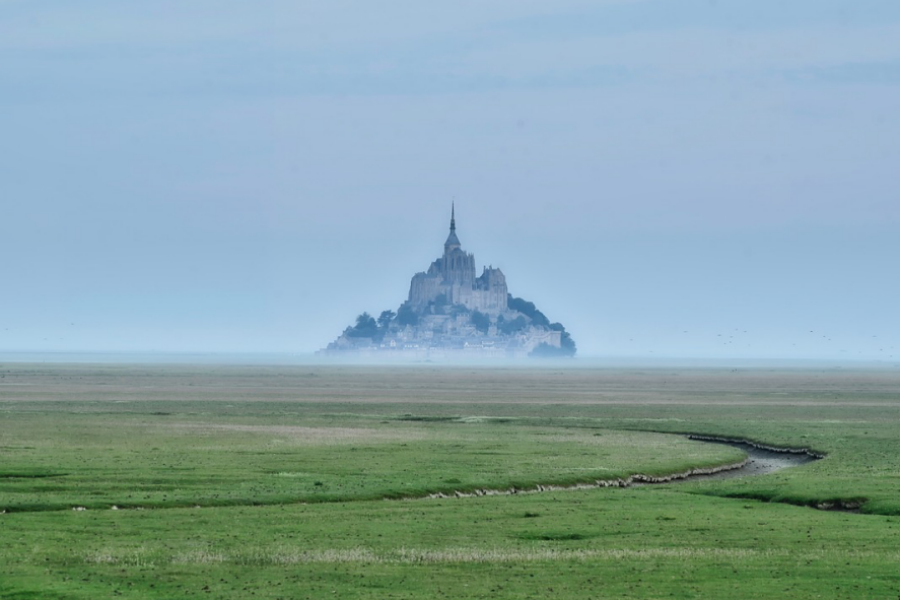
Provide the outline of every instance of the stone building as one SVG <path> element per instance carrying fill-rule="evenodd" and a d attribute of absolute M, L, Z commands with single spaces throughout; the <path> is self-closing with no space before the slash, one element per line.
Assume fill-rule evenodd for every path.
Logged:
<path fill-rule="evenodd" d="M 500 269 L 487 266 L 477 278 L 475 256 L 462 250 L 456 231 L 455 206 L 451 210 L 450 231 L 445 243 L 442 256 L 432 262 L 428 270 L 412 276 L 407 300 L 395 311 L 383 311 L 377 319 L 365 312 L 358 316 L 356 325 L 348 326 L 338 338 L 321 351 L 325 354 L 362 356 L 391 359 L 422 360 L 464 358 L 515 358 L 529 356 L 571 356 L 575 354 L 574 342 L 560 323 L 551 323 L 534 304 L 509 295 L 505 276 Z"/>
<path fill-rule="evenodd" d="M 493 315 L 497 315 L 507 310 L 508 291 L 505 277 L 500 269 L 485 267 L 481 275 L 476 277 L 475 255 L 463 251 L 456 232 L 455 215 L 455 205 L 451 210 L 450 232 L 444 246 L 444 254 L 430 265 L 428 271 L 415 274 L 412 279 L 409 292 L 408 303 L 415 311 L 422 311 L 430 304 L 439 304 L 462 305 L 469 309 Z"/>

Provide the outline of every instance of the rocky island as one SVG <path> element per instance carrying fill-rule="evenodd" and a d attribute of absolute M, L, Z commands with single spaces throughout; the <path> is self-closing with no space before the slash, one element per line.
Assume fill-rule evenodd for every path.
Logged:
<path fill-rule="evenodd" d="M 471 358 L 570 357 L 576 353 L 576 345 L 563 325 L 551 321 L 532 303 L 509 294 L 505 276 L 499 268 L 485 267 L 481 275 L 476 277 L 475 256 L 463 250 L 456 232 L 455 205 L 451 209 L 450 231 L 444 246 L 443 255 L 432 263 L 427 271 L 416 273 L 412 279 L 407 300 L 395 311 L 386 309 L 376 318 L 366 312 L 359 315 L 354 325 L 348 326 L 338 338 L 324 349 L 320 354 L 413 359 Z"/>

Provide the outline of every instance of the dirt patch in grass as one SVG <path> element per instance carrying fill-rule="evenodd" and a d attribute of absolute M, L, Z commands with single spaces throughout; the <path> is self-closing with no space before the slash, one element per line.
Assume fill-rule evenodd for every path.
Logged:
<path fill-rule="evenodd" d="M 288 438 L 295 443 L 315 445 L 340 445 L 365 442 L 390 442 L 419 440 L 426 436 L 423 432 L 412 430 L 399 430 L 341 427 L 313 427 L 278 425 L 217 424 L 209 423 L 188 423 L 181 422 L 162 425 L 166 428 L 193 433 L 229 432 L 276 435 Z"/>

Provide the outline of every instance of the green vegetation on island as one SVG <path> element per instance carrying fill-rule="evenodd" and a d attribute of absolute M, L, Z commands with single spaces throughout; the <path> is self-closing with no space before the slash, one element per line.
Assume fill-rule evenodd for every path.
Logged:
<path fill-rule="evenodd" d="M 416 312 L 407 302 L 400 306 L 397 312 L 389 310 L 382 311 L 377 321 L 367 311 L 357 316 L 355 325 L 346 328 L 342 337 L 352 340 L 351 345 L 358 347 L 361 340 L 366 342 L 363 347 L 396 348 L 399 340 L 401 348 L 409 346 L 408 339 L 418 334 L 411 332 L 423 319 L 432 316 L 443 316 L 452 319 L 458 335 L 447 335 L 444 344 L 449 348 L 457 349 L 478 343 L 483 348 L 485 343 L 513 345 L 517 342 L 514 336 L 542 335 L 536 332 L 551 333 L 547 341 L 540 341 L 528 351 L 527 356 L 546 358 L 575 356 L 576 346 L 574 341 L 561 323 L 551 323 L 547 318 L 533 303 L 508 295 L 508 311 L 494 316 L 476 309 L 472 310 L 461 304 L 448 304 L 444 296 L 440 295 L 428 304 L 422 313 Z M 442 336 L 446 327 L 431 330 L 432 338 Z"/>

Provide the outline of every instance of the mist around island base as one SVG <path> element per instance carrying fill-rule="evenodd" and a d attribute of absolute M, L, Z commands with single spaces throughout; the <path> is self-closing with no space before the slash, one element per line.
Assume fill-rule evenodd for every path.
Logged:
<path fill-rule="evenodd" d="M 147 352 L 8 352 L 0 352 L 0 364 L 38 364 L 205 365 L 310 366 L 333 365 L 439 367 L 443 365 L 495 368 L 547 366 L 555 368 L 594 369 L 773 369 L 778 370 L 811 369 L 834 370 L 877 370 L 900 371 L 900 364 L 890 361 L 868 360 L 806 359 L 768 357 L 758 358 L 666 357 L 649 358 L 640 356 L 606 355 L 578 355 L 568 360 L 553 359 L 546 361 L 533 357 L 526 361 L 518 359 L 466 359 L 438 361 L 418 360 L 377 360 L 370 357 L 330 356 L 315 352 L 296 353 L 278 352 Z"/>

